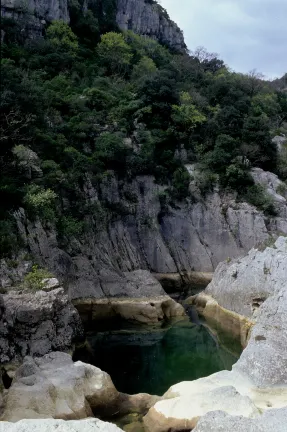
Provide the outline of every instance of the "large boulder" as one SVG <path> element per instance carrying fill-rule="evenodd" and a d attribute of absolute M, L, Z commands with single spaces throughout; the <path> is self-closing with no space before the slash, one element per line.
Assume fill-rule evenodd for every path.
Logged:
<path fill-rule="evenodd" d="M 190 391 L 180 396 L 176 397 L 168 398 L 164 395 L 164 400 L 158 402 L 152 407 L 144 418 L 144 422 L 147 430 L 154 432 L 165 432 L 169 430 L 180 430 L 193 429 L 197 424 L 199 418 L 210 411 L 218 410 L 222 410 L 231 415 L 241 415 L 248 418 L 257 416 L 260 412 L 248 396 L 243 396 L 237 392 L 235 388 L 231 386 L 225 386 L 210 388 L 209 390 L 200 387 L 200 382 L 194 392 Z"/>
<path fill-rule="evenodd" d="M 27 355 L 42 356 L 52 351 L 60 350 L 65 351 L 70 350 L 75 338 L 82 335 L 82 324 L 78 313 L 65 294 L 63 288 L 59 288 L 48 292 L 41 291 L 33 292 L 22 292 L 12 291 L 2 296 L 0 300 L 0 363 L 5 363 L 13 361 L 19 361 Z"/>
<path fill-rule="evenodd" d="M 286 352 L 287 340 L 287 239 L 280 236 L 273 246 L 263 250 L 253 249 L 246 257 L 219 265 L 211 283 L 204 292 L 192 298 L 191 302 L 195 303 L 201 313 L 208 318 L 208 323 L 225 325 L 225 331 L 240 335 L 246 347 L 231 371 L 225 371 L 191 382 L 185 382 L 172 386 L 162 399 L 150 409 L 144 420 L 150 432 L 167 432 L 171 425 L 173 429 L 194 428 L 198 422 L 196 431 L 205 432 L 212 430 L 223 432 L 232 430 L 257 431 L 264 431 L 278 424 L 278 430 L 286 431 L 286 410 L 273 411 L 261 418 L 260 414 L 271 409 L 279 409 L 287 407 L 287 356 Z M 216 410 L 224 413 L 207 414 Z M 244 418 L 233 417 L 240 415 Z"/>
<path fill-rule="evenodd" d="M 31 419 L 33 420 L 22 420 L 15 423 L 4 422 L 0 422 L 0 432 L 121 432 L 122 430 L 115 425 L 110 423 L 104 422 L 98 419 L 91 419 L 68 421 L 51 419 L 41 420 Z"/>
<path fill-rule="evenodd" d="M 287 238 L 282 236 L 277 239 L 273 246 L 267 247 L 262 250 L 257 248 L 253 249 L 244 257 L 220 263 L 216 270 L 212 281 L 205 290 L 205 294 L 212 296 L 222 307 L 240 314 L 251 318 L 257 315 L 258 309 L 267 298 L 272 295 L 277 293 L 284 288 L 286 288 L 287 278 Z"/>
<path fill-rule="evenodd" d="M 21 419 L 58 418 L 67 420 L 74 419 L 81 419 L 93 416 L 93 414 L 108 417 L 120 413 L 125 414 L 131 411 L 145 413 L 159 398 L 144 394 L 130 396 L 118 392 L 108 374 L 93 366 L 79 361 L 74 363 L 70 355 L 59 352 L 53 352 L 39 358 L 26 357 L 23 363 L 16 372 L 12 385 L 7 394 L 2 420 L 14 422 Z"/>
<path fill-rule="evenodd" d="M 261 416 L 254 419 L 249 419 L 237 416 L 231 416 L 219 411 L 211 412 L 202 418 L 193 432 L 259 432 L 268 432 L 272 431 L 281 432 L 286 432 L 287 428 L 287 408 L 282 409 L 268 411 Z"/>

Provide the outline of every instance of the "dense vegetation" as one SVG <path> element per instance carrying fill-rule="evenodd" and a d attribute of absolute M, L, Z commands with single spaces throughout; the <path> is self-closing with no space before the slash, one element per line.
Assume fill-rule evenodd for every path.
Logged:
<path fill-rule="evenodd" d="M 287 132 L 284 128 L 287 117 L 287 98 L 285 93 L 262 80 L 254 73 L 247 75 L 234 73 L 217 57 L 201 49 L 191 55 L 172 53 L 155 41 L 129 32 L 120 33 L 115 24 L 115 0 L 105 0 L 105 10 L 89 10 L 83 15 L 79 1 L 73 0 L 70 4 L 71 26 L 57 20 L 47 27 L 45 38 L 35 40 L 21 39 L 18 24 L 10 19 L 1 20 L 5 35 L 1 50 L 1 84 L 0 213 L 0 248 L 2 255 L 9 254 L 18 242 L 11 213 L 22 205 L 31 217 L 38 215 L 43 219 L 57 223 L 59 232 L 64 231 L 66 235 L 78 235 L 83 228 L 83 216 L 89 211 L 96 212 L 81 201 L 81 188 L 88 176 L 96 188 L 112 169 L 118 177 L 129 181 L 138 174 L 153 174 L 158 182 L 168 185 L 171 199 L 184 199 L 188 193 L 189 176 L 182 162 L 198 163 L 201 168 L 200 186 L 203 192 L 209 191 L 218 182 L 223 189 L 229 188 L 263 208 L 268 206 L 262 191 L 255 186 L 249 172 L 255 166 L 274 171 L 287 179 L 287 170 L 279 164 L 275 145 L 271 141 L 271 133 Z M 183 147 L 185 156 L 181 157 Z"/>

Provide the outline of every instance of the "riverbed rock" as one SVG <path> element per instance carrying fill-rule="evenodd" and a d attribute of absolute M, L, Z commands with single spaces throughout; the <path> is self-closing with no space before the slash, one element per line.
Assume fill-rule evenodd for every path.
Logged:
<path fill-rule="evenodd" d="M 0 432 L 121 432 L 122 430 L 115 425 L 110 423 L 104 422 L 98 419 L 89 418 L 84 420 L 72 420 L 68 421 L 52 419 L 43 419 L 39 420 L 35 419 L 27 420 L 22 420 L 15 423 L 5 422 L 0 422 Z"/>
<path fill-rule="evenodd" d="M 105 411 L 107 405 L 111 408 L 119 395 L 108 374 L 93 366 L 80 362 L 73 363 L 70 355 L 58 352 L 53 352 L 39 358 L 26 357 L 23 363 L 17 371 L 13 383 L 8 392 L 5 409 L 2 420 L 14 421 L 26 418 L 45 418 L 80 419 L 92 416 L 94 411 Z"/>
<path fill-rule="evenodd" d="M 16 371 L 13 382 L 6 395 L 4 412 L 1 419 L 7 421 L 14 422 L 22 419 L 37 418 L 58 418 L 66 420 L 77 419 L 83 419 L 95 415 L 99 415 L 106 418 L 115 415 L 133 413 L 144 414 L 161 398 L 147 394 L 128 395 L 118 392 L 108 374 L 96 367 L 79 361 L 74 363 L 70 355 L 62 352 L 53 352 L 39 358 L 26 357 L 22 365 Z"/>
<path fill-rule="evenodd" d="M 249 419 L 237 416 L 230 416 L 225 413 L 217 411 L 208 413 L 208 414 L 200 419 L 197 426 L 193 432 L 259 432 L 268 432 L 272 431 L 281 432 L 286 432 L 287 418 L 287 410 L 285 407 L 284 409 L 270 410 L 259 416 L 254 419 Z"/>
<path fill-rule="evenodd" d="M 221 262 L 217 268 L 211 283 L 206 287 L 205 293 L 213 297 L 222 307 L 250 318 L 256 316 L 260 307 L 269 296 L 277 293 L 284 288 L 286 288 L 287 278 L 287 237 L 280 236 L 270 247 L 263 248 L 264 250 L 253 248 L 246 256 L 230 261 Z"/>
<path fill-rule="evenodd" d="M 42 356 L 52 351 L 60 350 L 65 351 L 71 349 L 75 338 L 82 335 L 82 324 L 78 313 L 65 294 L 63 288 L 59 288 L 48 292 L 41 291 L 33 292 L 28 292 L 12 291 L 0 297 L 0 363 L 5 363 L 13 361 L 21 361 L 25 355 Z"/>
<path fill-rule="evenodd" d="M 89 325 L 94 322 L 111 320 L 115 319 L 119 319 L 131 321 L 143 324 L 157 324 L 165 319 L 169 319 L 184 316 L 185 312 L 183 307 L 168 296 L 163 296 L 144 298 L 129 298 L 95 299 L 82 299 L 74 302 L 75 305 L 79 312 L 84 324 Z"/>
<path fill-rule="evenodd" d="M 286 410 L 274 411 L 287 407 L 287 358 L 286 354 L 287 334 L 287 239 L 281 235 L 272 247 L 267 247 L 263 250 L 253 249 L 247 256 L 233 261 L 220 264 L 216 270 L 212 281 L 203 294 L 199 294 L 191 299 L 197 306 L 199 312 L 206 310 L 215 323 L 220 321 L 226 332 L 235 329 L 240 333 L 247 322 L 252 324 L 245 334 L 247 345 L 231 371 L 222 371 L 208 377 L 191 382 L 183 382 L 171 387 L 161 400 L 152 407 L 144 419 L 151 432 L 168 432 L 170 425 L 175 429 L 193 428 L 198 422 L 198 432 L 214 430 L 225 432 L 232 430 L 260 431 L 271 430 L 278 424 L 278 430 L 286 431 Z M 208 412 L 219 410 L 231 415 L 212 413 L 205 417 Z M 260 414 L 271 410 L 269 419 L 267 412 L 261 419 Z M 247 401 L 251 411 L 245 410 Z M 245 402 L 241 406 L 241 397 Z M 265 428 L 268 423 L 271 429 Z M 240 415 L 244 418 L 232 417 Z M 232 427 L 238 423 L 237 429 Z M 235 404 L 231 403 L 233 397 Z M 249 417 L 255 420 L 249 421 Z"/>
<path fill-rule="evenodd" d="M 193 429 L 197 424 L 199 418 L 210 411 L 222 410 L 231 415 L 242 415 L 247 418 L 254 417 L 259 414 L 259 411 L 249 397 L 240 395 L 233 386 L 223 386 L 221 387 L 208 390 L 198 388 L 196 392 L 180 397 L 175 397 L 157 402 L 154 407 L 152 407 L 144 418 L 144 422 L 147 430 L 154 432 L 164 432 L 170 430 L 182 430 Z"/>

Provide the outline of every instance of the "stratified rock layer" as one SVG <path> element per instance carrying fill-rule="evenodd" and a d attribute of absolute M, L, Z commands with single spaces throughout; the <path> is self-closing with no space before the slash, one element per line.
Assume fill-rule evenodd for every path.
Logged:
<path fill-rule="evenodd" d="M 61 350 L 63 351 L 71 349 L 73 341 L 76 337 L 82 335 L 82 324 L 78 313 L 69 300 L 62 287 L 49 292 L 40 291 L 36 292 L 24 293 L 13 291 L 0 297 L 0 363 L 6 363 L 12 361 L 22 360 L 25 355 L 30 355 L 41 356 L 55 350 Z"/>

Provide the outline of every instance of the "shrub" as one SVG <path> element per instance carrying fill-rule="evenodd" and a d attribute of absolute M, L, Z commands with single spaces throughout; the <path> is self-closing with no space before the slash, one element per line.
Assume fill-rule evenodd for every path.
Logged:
<path fill-rule="evenodd" d="M 52 277 L 52 276 L 47 270 L 39 268 L 37 265 L 33 265 L 31 272 L 28 273 L 24 278 L 24 282 L 23 287 L 34 291 L 41 290 L 44 286 L 45 285 L 43 281 L 43 279 Z"/>
<path fill-rule="evenodd" d="M 172 194 L 173 194 L 175 198 L 182 199 L 187 197 L 189 192 L 189 186 L 191 179 L 189 174 L 185 167 L 181 167 L 183 168 L 178 168 L 174 173 L 172 181 Z"/>
<path fill-rule="evenodd" d="M 247 202 L 261 210 L 267 215 L 272 216 L 276 216 L 277 213 L 275 207 L 274 208 L 274 203 L 272 198 L 261 185 L 255 184 L 248 188 L 246 193 L 244 196 L 244 198 Z"/>

